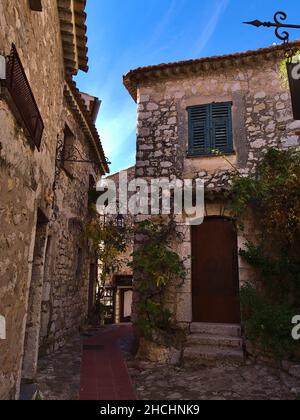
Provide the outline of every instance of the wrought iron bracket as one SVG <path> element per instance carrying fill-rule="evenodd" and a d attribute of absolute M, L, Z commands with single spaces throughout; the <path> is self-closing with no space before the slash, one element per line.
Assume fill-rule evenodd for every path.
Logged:
<path fill-rule="evenodd" d="M 288 31 L 284 31 L 280 32 L 281 29 L 286 29 L 284 28 L 293 29 L 300 29 L 300 25 L 293 24 L 289 24 L 285 23 L 286 19 L 287 19 L 287 15 L 285 12 L 279 11 L 274 16 L 274 22 L 263 22 L 259 20 L 256 20 L 248 22 L 242 22 L 245 24 L 251 25 L 256 27 L 260 27 L 262 26 L 270 28 L 275 28 L 275 33 L 276 37 L 286 43 L 288 43 L 290 38 L 290 35 Z"/>
<path fill-rule="evenodd" d="M 96 165 L 99 163 L 95 160 L 93 160 L 83 154 L 75 145 L 69 146 L 65 146 L 64 141 L 60 140 L 57 146 L 57 154 L 56 161 L 62 164 L 65 163 L 81 163 L 92 164 Z M 111 164 L 106 157 L 106 164 Z M 105 162 L 100 162 L 103 163 Z"/>

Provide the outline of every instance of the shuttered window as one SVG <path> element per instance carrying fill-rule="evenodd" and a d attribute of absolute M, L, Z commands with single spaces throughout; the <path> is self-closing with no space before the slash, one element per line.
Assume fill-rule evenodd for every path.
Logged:
<path fill-rule="evenodd" d="M 214 103 L 206 105 L 193 106 L 188 108 L 189 126 L 189 156 L 211 155 L 214 150 L 224 153 L 228 153 L 233 152 L 232 116 L 232 102 L 227 102 L 225 103 Z"/>
<path fill-rule="evenodd" d="M 36 102 L 32 92 L 18 53 L 14 44 L 13 44 L 7 67 L 7 75 L 6 86 L 23 123 L 27 134 L 38 150 L 39 150 L 44 129 L 44 124 Z"/>

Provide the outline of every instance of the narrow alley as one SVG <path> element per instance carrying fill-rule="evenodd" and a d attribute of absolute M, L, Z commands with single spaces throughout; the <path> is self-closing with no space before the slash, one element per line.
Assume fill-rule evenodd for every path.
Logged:
<path fill-rule="evenodd" d="M 64 349 L 58 352 L 40 360 L 37 379 L 40 399 L 53 400 L 89 400 L 100 401 L 145 400 L 170 401 L 201 400 L 294 400 L 298 396 L 294 393 L 300 386 L 300 377 L 297 381 L 290 379 L 285 382 L 278 369 L 259 365 L 250 364 L 243 366 L 224 366 L 189 368 L 169 366 L 135 359 L 131 353 L 133 345 L 132 327 L 128 325 L 120 326 L 115 325 L 106 328 L 92 329 L 71 341 Z"/>

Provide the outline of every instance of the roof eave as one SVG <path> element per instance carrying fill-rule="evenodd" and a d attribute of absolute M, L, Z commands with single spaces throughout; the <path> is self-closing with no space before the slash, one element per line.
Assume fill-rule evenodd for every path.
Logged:
<path fill-rule="evenodd" d="M 246 52 L 233 54 L 196 59 L 192 60 L 169 63 L 165 63 L 157 65 L 145 67 L 141 67 L 130 71 L 123 77 L 123 81 L 124 85 L 136 103 L 137 101 L 137 91 L 141 82 L 145 83 L 150 81 L 154 82 L 159 80 L 191 76 L 201 72 L 214 70 L 230 66 L 238 61 L 243 65 L 253 64 L 253 61 L 258 60 L 263 56 L 267 59 L 273 59 L 276 57 L 284 57 L 287 48 L 290 50 L 296 50 L 300 48 L 300 40 L 292 42 L 287 46 L 285 45 L 278 45 Z"/>
<path fill-rule="evenodd" d="M 73 111 L 77 114 L 77 119 L 79 123 L 83 129 L 84 133 L 89 139 L 96 153 L 97 159 L 101 167 L 103 175 L 111 173 L 110 171 L 104 151 L 102 145 L 100 137 L 98 132 L 83 99 L 79 90 L 77 89 L 76 84 L 72 79 L 68 79 L 66 83 L 65 94 L 72 102 L 71 106 Z"/>
<path fill-rule="evenodd" d="M 76 75 L 80 69 L 86 73 L 88 70 L 88 56 L 87 39 L 86 32 L 87 34 L 86 20 L 87 16 L 85 12 L 86 0 L 57 0 L 58 11 L 60 23 L 62 43 L 66 73 L 72 75 Z"/>

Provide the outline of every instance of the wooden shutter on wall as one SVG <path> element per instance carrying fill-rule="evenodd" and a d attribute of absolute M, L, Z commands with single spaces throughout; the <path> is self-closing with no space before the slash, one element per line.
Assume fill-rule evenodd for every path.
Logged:
<path fill-rule="evenodd" d="M 18 53 L 14 44 L 13 44 L 7 67 L 7 75 L 6 86 L 22 120 L 26 129 L 28 136 L 39 150 L 44 129 L 44 125 L 39 110 L 32 92 Z"/>
<path fill-rule="evenodd" d="M 210 148 L 209 139 L 209 110 L 206 105 L 196 106 L 188 108 L 189 118 L 189 154 L 194 155 L 201 155 L 209 153 L 209 146 Z"/>
<path fill-rule="evenodd" d="M 233 146 L 232 123 L 232 110 L 231 112 L 232 104 L 230 103 L 215 103 L 211 105 L 211 113 L 212 133 L 211 146 L 213 150 L 217 150 L 221 152 L 228 153 L 233 151 Z"/>
<path fill-rule="evenodd" d="M 213 150 L 217 150 L 223 153 L 229 153 L 233 151 L 232 115 L 232 103 L 227 102 L 225 103 L 216 103 L 205 105 L 194 106 L 188 108 L 189 122 L 189 155 L 193 156 L 204 155 L 211 155 Z"/>

